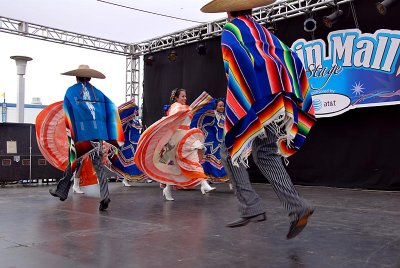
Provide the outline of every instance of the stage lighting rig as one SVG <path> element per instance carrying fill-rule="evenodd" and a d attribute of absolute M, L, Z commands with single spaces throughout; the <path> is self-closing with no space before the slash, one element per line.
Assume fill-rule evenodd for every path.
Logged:
<path fill-rule="evenodd" d="M 338 9 L 331 14 L 323 17 L 323 21 L 324 25 L 328 28 L 331 28 L 340 18 L 343 14 L 343 11 L 339 9 Z"/>
<path fill-rule="evenodd" d="M 267 28 L 267 30 L 271 33 L 275 35 L 276 33 L 276 29 L 273 25 L 269 25 Z"/>
<path fill-rule="evenodd" d="M 304 30 L 307 32 L 313 32 L 315 31 L 317 27 L 317 23 L 314 18 L 311 17 L 307 19 L 304 22 Z"/>
<path fill-rule="evenodd" d="M 153 55 L 149 55 L 147 56 L 146 56 L 144 60 L 145 64 L 151 66 L 153 64 L 154 60 L 154 56 Z"/>
<path fill-rule="evenodd" d="M 168 57 L 169 61 L 173 62 L 176 61 L 176 60 L 178 56 L 177 52 L 173 49 L 174 50 L 172 50 L 169 52 Z"/>
<path fill-rule="evenodd" d="M 207 48 L 205 44 L 206 43 L 200 42 L 197 45 L 197 53 L 200 55 L 206 55 L 207 53 Z"/>
<path fill-rule="evenodd" d="M 328 28 L 331 28 L 340 18 L 343 14 L 343 12 L 340 8 L 339 10 L 339 4 L 338 6 L 337 0 L 334 0 L 333 7 L 334 5 L 334 12 L 327 16 L 325 16 L 323 17 L 323 21 L 324 25 Z"/>
<path fill-rule="evenodd" d="M 378 12 L 382 15 L 386 15 L 388 8 L 398 3 L 400 1 L 396 0 L 384 0 L 384 1 L 376 3 L 376 7 Z"/>

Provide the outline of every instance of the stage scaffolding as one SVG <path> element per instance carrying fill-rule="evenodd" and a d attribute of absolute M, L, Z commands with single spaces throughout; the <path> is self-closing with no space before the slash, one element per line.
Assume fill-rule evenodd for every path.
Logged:
<path fill-rule="evenodd" d="M 140 84 L 142 70 L 141 69 L 142 56 L 146 54 L 169 49 L 173 47 L 180 46 L 219 36 L 221 33 L 226 22 L 226 19 L 214 21 L 173 33 L 137 43 L 125 43 L 57 29 L 45 26 L 0 16 L 0 32 L 8 33 L 47 41 L 109 53 L 124 56 L 126 57 L 126 85 L 125 100 L 135 99 L 137 103 L 141 102 L 142 88 Z M 332 8 L 336 5 L 341 5 L 355 0 L 292 0 L 278 3 L 254 10 L 253 14 L 256 20 L 262 24 L 266 25 L 293 17 L 312 13 L 322 9 Z"/>

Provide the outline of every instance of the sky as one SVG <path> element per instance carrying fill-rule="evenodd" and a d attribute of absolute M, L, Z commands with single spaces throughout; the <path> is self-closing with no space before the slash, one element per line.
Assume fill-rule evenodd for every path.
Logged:
<path fill-rule="evenodd" d="M 210 0 L 175 0 L 171 1 L 161 0 L 111 0 L 107 2 L 129 7 L 186 19 L 180 20 L 151 14 L 113 5 L 96 0 L 0 0 L 0 17 L 15 19 L 54 28 L 127 43 L 139 42 L 200 25 L 207 22 L 225 18 L 225 14 L 221 13 L 211 14 L 204 14 L 199 9 Z M 62 100 L 67 88 L 76 82 L 74 77 L 60 75 L 60 73 L 75 69 L 81 64 L 86 64 L 106 75 L 106 80 L 92 79 L 93 84 L 104 92 L 117 106 L 125 102 L 126 82 L 126 60 L 124 56 L 117 55 L 48 42 L 6 33 L 0 31 L 0 95 L 5 91 L 7 103 L 16 103 L 18 78 L 16 72 L 16 63 L 10 57 L 15 55 L 26 56 L 33 58 L 27 65 L 25 80 L 25 103 L 30 104 L 33 98 L 41 98 L 42 104 L 47 105 Z"/>

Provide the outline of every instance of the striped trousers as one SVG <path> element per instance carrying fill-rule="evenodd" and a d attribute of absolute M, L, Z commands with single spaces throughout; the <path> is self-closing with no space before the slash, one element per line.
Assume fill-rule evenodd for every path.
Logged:
<path fill-rule="evenodd" d="M 253 141 L 252 148 L 252 155 L 255 163 L 265 177 L 270 183 L 279 199 L 285 208 L 293 218 L 303 211 L 311 206 L 306 200 L 300 197 L 291 180 L 282 162 L 281 156 L 277 152 L 276 135 L 266 128 L 266 138 L 257 138 Z M 235 194 L 239 202 L 239 210 L 242 217 L 249 217 L 265 212 L 261 200 L 257 193 L 252 188 L 246 167 L 241 164 L 234 166 L 223 142 L 222 145 L 221 156 L 226 170 L 233 186 Z"/>
<path fill-rule="evenodd" d="M 66 199 L 67 199 L 69 191 L 74 179 L 74 174 L 71 169 L 71 165 L 69 163 L 68 165 L 64 172 L 63 177 L 59 181 L 56 188 L 56 192 L 58 196 L 63 198 Z M 78 161 L 77 159 L 76 169 L 74 170 L 78 171 L 81 165 L 82 161 L 80 158 Z"/>
<path fill-rule="evenodd" d="M 99 182 L 100 192 L 100 197 L 101 201 L 106 200 L 109 198 L 109 193 L 108 184 L 107 180 L 106 175 L 105 165 L 102 163 L 103 157 L 102 142 L 98 142 L 100 143 L 100 147 L 98 151 L 94 156 L 92 160 L 92 163 L 95 170 Z"/>
<path fill-rule="evenodd" d="M 103 156 L 101 145 L 100 148 L 94 155 L 92 159 L 92 163 L 95 170 L 99 182 L 100 190 L 100 200 L 104 200 L 108 199 L 109 195 L 108 184 L 105 171 L 105 167 L 102 162 Z M 72 173 L 70 164 L 68 165 L 64 173 L 63 178 L 59 181 L 57 185 L 56 192 L 58 196 L 67 199 L 69 191 L 73 183 L 74 173 Z M 81 165 L 82 161 L 83 160 L 79 159 L 75 170 L 78 171 Z"/>

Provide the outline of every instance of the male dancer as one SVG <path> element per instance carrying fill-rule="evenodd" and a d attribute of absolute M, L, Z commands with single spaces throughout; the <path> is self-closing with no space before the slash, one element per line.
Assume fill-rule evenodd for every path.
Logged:
<path fill-rule="evenodd" d="M 62 74 L 64 75 L 75 76 L 77 83 L 67 89 L 65 96 L 63 105 L 69 145 L 69 163 L 63 177 L 59 182 L 56 189 L 49 189 L 50 194 L 58 198 L 62 201 L 68 198 L 68 193 L 73 181 L 72 179 L 75 169 L 79 168 L 82 156 L 88 152 L 91 156 L 93 165 L 96 171 L 100 186 L 100 193 L 101 199 L 99 208 L 100 212 L 106 210 L 110 201 L 107 181 L 103 159 L 103 141 L 106 141 L 118 147 L 124 143 L 124 138 L 120 120 L 116 106 L 99 90 L 90 83 L 91 78 L 95 78 L 104 79 L 105 77 L 102 73 L 96 70 L 92 69 L 87 65 L 81 65 L 76 69 Z"/>
<path fill-rule="evenodd" d="M 227 224 L 227 227 L 241 227 L 251 222 L 266 221 L 265 212 L 259 197 L 250 184 L 249 176 L 245 166 L 248 154 L 251 148 L 254 161 L 263 174 L 270 182 L 275 192 L 289 213 L 291 222 L 287 238 L 291 239 L 302 231 L 314 209 L 308 202 L 300 197 L 282 163 L 281 156 L 288 157 L 299 149 L 315 120 L 311 97 L 308 91 L 308 82 L 302 63 L 295 53 L 252 18 L 252 8 L 258 7 L 273 3 L 275 0 L 213 0 L 200 9 L 204 12 L 227 12 L 229 21 L 224 27 L 221 40 L 224 65 L 228 84 L 226 101 L 225 140 L 225 147 L 221 151 L 222 158 L 240 204 L 241 219 Z"/>

